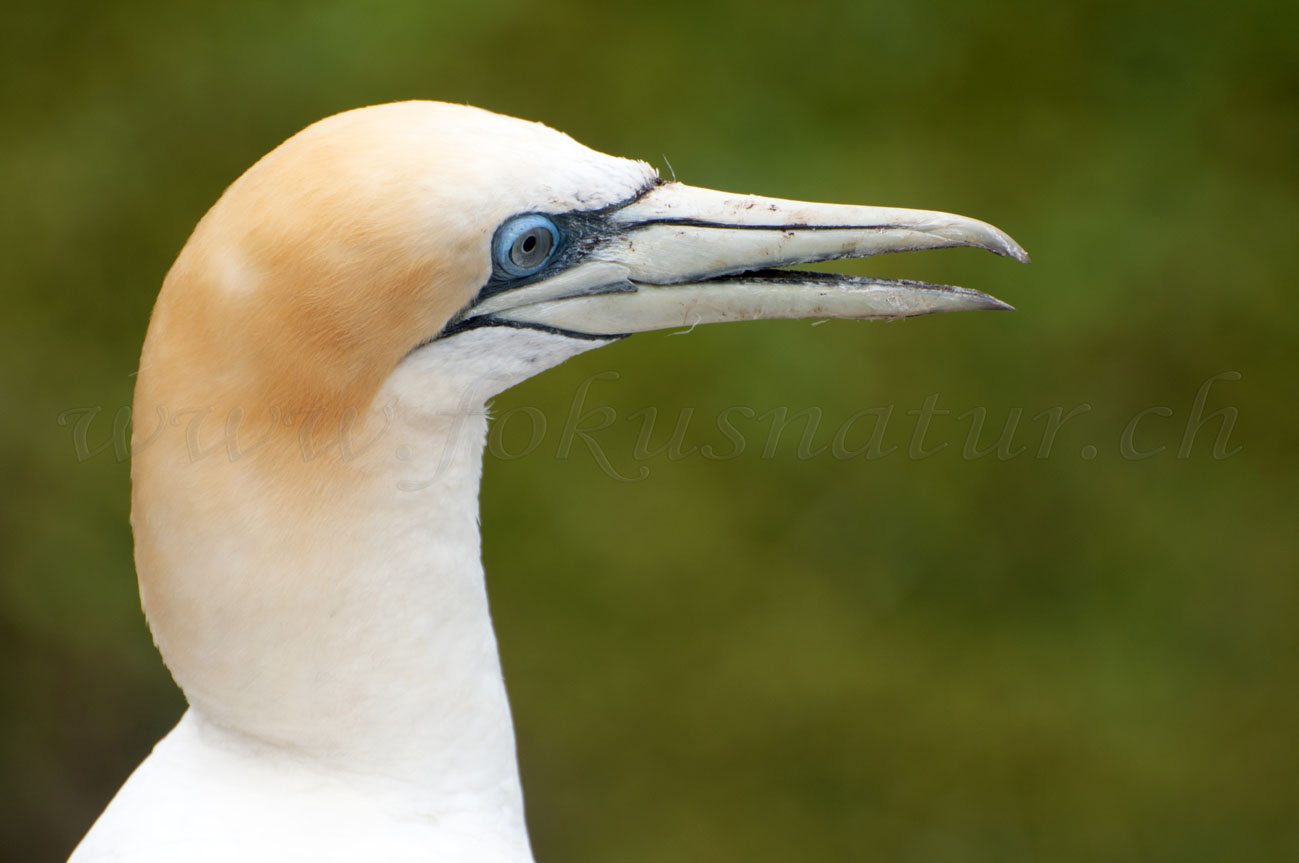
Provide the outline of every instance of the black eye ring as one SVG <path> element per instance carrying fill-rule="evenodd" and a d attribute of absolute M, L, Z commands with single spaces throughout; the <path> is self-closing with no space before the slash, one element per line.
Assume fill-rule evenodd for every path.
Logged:
<path fill-rule="evenodd" d="M 541 270 L 552 257 L 559 245 L 559 232 L 555 224 L 549 217 L 539 214 L 527 214 L 508 221 L 499 228 L 494 239 L 492 254 L 494 266 L 501 272 L 510 277 L 518 278 L 532 275 Z"/>

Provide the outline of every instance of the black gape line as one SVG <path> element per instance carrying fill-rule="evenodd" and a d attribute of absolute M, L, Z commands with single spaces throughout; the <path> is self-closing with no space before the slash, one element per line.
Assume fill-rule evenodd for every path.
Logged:
<path fill-rule="evenodd" d="M 459 321 L 446 327 L 439 335 L 420 344 L 412 352 L 434 341 L 478 329 L 489 327 L 501 327 L 524 330 L 530 330 L 580 340 L 600 342 L 612 342 L 627 338 L 632 333 L 616 334 L 593 334 L 534 323 L 502 319 L 488 314 Z"/>

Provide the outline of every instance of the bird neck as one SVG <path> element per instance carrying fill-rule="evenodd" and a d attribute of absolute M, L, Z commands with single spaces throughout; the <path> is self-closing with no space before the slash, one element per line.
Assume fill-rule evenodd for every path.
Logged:
<path fill-rule="evenodd" d="M 483 412 L 431 417 L 418 407 L 394 401 L 386 406 L 388 424 L 374 454 L 344 488 L 326 488 L 322 494 L 337 497 L 289 521 L 264 512 L 248 546 L 261 552 L 242 561 L 220 554 L 230 587 L 254 577 L 261 589 L 252 596 L 216 598 L 211 588 L 215 573 L 200 574 L 210 606 L 195 611 L 210 622 L 224 604 L 232 612 L 201 637 L 206 643 L 178 645 L 155 624 L 158 640 L 193 706 L 214 724 L 352 773 L 384 777 L 404 783 L 436 809 L 441 799 L 500 798 L 496 805 L 520 808 L 512 726 L 489 611 L 480 554 L 477 502 L 486 419 Z M 195 661 L 196 651 L 211 661 Z"/>
<path fill-rule="evenodd" d="M 485 399 L 542 369 L 600 344 L 546 335 L 503 355 L 497 333 L 468 334 L 415 351 L 389 376 L 361 421 L 347 425 L 352 439 L 310 464 L 267 474 L 287 457 L 265 449 L 261 458 L 184 458 L 185 435 L 168 434 L 136 449 L 133 515 L 142 598 L 157 644 L 195 711 L 207 722 L 259 747 L 269 746 L 320 768 L 398 785 L 425 817 L 476 810 L 526 841 L 512 723 L 490 618 L 481 562 L 477 504 L 487 421 Z M 137 414 L 153 412 L 137 387 Z"/>

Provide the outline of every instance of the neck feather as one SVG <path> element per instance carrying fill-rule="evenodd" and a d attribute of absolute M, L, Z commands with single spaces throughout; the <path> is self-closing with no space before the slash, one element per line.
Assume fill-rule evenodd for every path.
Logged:
<path fill-rule="evenodd" d="M 222 451 L 194 458 L 191 428 L 136 442 L 133 514 L 142 597 L 159 648 L 194 709 L 208 722 L 262 746 L 271 746 L 328 768 L 399 783 L 432 814 L 478 807 L 505 814 L 522 832 L 522 808 L 512 726 L 488 606 L 481 563 L 477 502 L 487 421 L 484 401 L 497 392 L 598 343 L 494 328 L 435 343 L 408 356 L 385 382 L 364 418 L 338 434 L 359 436 L 324 453 L 299 453 L 294 467 L 283 470 L 286 452 L 237 459 Z"/>

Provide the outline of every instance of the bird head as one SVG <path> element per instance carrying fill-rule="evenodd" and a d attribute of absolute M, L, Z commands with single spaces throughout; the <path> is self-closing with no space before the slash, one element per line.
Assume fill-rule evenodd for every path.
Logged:
<path fill-rule="evenodd" d="M 305 410 L 332 414 L 366 408 L 399 363 L 420 351 L 436 352 L 477 329 L 549 334 L 565 346 L 554 354 L 561 358 L 634 332 L 704 323 L 772 318 L 891 319 L 943 311 L 1009 308 L 983 293 L 943 286 L 777 269 L 803 263 L 921 249 L 968 245 L 1027 261 L 1024 251 L 1004 233 L 982 222 L 950 214 L 904 209 L 818 204 L 723 193 L 662 181 L 648 164 L 599 154 L 551 128 L 465 106 L 408 101 L 350 111 L 316 123 L 283 143 L 236 180 L 200 222 L 164 283 L 151 324 L 141 370 L 142 389 L 182 407 L 176 398 L 198 388 L 186 408 L 235 400 L 246 409 L 277 407 L 283 416 Z"/>

